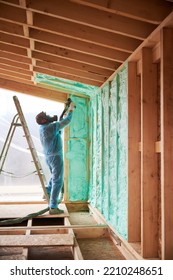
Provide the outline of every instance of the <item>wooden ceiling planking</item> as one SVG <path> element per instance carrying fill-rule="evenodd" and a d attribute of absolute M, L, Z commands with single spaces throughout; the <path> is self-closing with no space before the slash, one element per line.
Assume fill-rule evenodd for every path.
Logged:
<path fill-rule="evenodd" d="M 16 79 L 21 80 L 28 76 L 28 83 L 34 83 L 34 77 L 36 73 L 41 73 L 85 83 L 87 84 L 100 86 L 106 82 L 113 74 L 143 42 L 171 12 L 173 7 L 171 3 L 165 0 L 152 0 L 148 1 L 146 6 L 146 0 L 130 0 L 126 1 L 118 0 L 57 0 L 48 1 L 44 0 L 10 0 L 0 1 L 0 73 L 2 78 L 2 67 L 9 80 Z"/>

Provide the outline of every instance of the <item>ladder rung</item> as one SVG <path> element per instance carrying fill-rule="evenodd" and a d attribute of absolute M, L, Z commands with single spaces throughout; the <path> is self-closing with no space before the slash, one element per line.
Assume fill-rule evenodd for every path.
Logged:
<path fill-rule="evenodd" d="M 22 124 L 18 123 L 13 123 L 14 126 L 22 126 Z"/>

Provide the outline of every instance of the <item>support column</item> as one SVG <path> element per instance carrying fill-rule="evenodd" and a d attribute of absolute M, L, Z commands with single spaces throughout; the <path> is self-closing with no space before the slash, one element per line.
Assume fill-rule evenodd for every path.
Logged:
<path fill-rule="evenodd" d="M 148 48 L 142 48 L 141 81 L 141 251 L 142 257 L 147 258 L 158 258 L 158 172 L 157 155 L 155 152 L 155 143 L 157 140 L 157 65 L 152 63 L 152 49 Z"/>
<path fill-rule="evenodd" d="M 162 234 L 162 259 L 173 259 L 173 56 L 172 52 L 173 38 L 173 28 L 163 28 L 161 31 L 161 212 Z"/>
<path fill-rule="evenodd" d="M 128 242 L 141 242 L 141 198 L 140 175 L 141 172 L 140 167 L 140 154 L 139 150 L 140 134 L 140 129 L 141 131 L 140 124 L 140 76 L 137 76 L 137 62 L 129 62 L 128 65 Z"/>

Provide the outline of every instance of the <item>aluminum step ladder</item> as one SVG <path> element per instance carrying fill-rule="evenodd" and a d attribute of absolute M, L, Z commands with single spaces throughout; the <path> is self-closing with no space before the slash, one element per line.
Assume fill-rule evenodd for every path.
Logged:
<path fill-rule="evenodd" d="M 35 165 L 37 173 L 39 177 L 44 194 L 47 201 L 49 202 L 49 198 L 45 187 L 46 183 L 46 178 L 43 172 L 39 159 L 30 133 L 20 104 L 18 99 L 17 96 L 13 96 L 13 99 L 18 113 L 15 115 L 10 126 L 10 128 L 5 141 L 4 144 L 0 157 L 0 174 L 3 170 L 3 168 L 7 155 L 14 133 L 16 129 L 16 127 L 22 127 L 31 153 L 33 161 Z"/>

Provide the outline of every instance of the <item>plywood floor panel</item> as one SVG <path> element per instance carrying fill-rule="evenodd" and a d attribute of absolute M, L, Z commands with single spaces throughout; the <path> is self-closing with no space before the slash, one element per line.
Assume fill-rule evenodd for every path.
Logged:
<path fill-rule="evenodd" d="M 23 217 L 28 215 L 29 214 L 37 212 L 42 210 L 48 207 L 47 203 L 43 204 L 25 204 L 7 205 L 0 205 L 0 219 L 7 219 Z M 60 209 L 64 210 L 64 213 L 59 215 L 49 215 L 49 212 L 44 213 L 43 215 L 39 216 L 40 218 L 43 217 L 43 218 L 48 217 L 54 217 L 59 216 L 64 217 L 68 217 L 69 215 L 66 207 L 65 204 L 60 204 L 59 207 Z"/>

